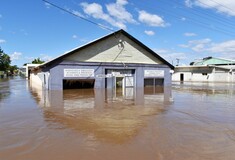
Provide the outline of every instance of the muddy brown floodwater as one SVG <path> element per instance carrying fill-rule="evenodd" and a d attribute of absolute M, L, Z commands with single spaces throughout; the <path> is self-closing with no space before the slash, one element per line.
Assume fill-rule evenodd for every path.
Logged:
<path fill-rule="evenodd" d="M 173 83 L 172 88 L 161 88 L 161 87 L 137 89 L 134 93 L 127 96 L 122 96 L 122 90 L 116 91 L 93 89 L 54 91 L 45 91 L 33 87 L 24 79 L 17 77 L 13 79 L 0 79 L 0 160 L 104 160 L 235 160 L 235 85 L 231 84 L 183 83 L 185 84 Z"/>

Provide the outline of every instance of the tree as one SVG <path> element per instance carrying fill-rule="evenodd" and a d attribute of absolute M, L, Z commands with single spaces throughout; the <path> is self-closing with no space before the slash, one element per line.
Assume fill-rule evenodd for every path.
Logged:
<path fill-rule="evenodd" d="M 10 73 L 12 75 L 17 74 L 18 70 L 18 67 L 15 65 L 9 67 Z"/>
<path fill-rule="evenodd" d="M 37 58 L 33 60 L 32 63 L 33 64 L 41 64 L 45 62 L 46 61 L 43 61 L 39 58 Z"/>
<path fill-rule="evenodd" d="M 3 71 L 7 71 L 9 69 L 11 61 L 9 56 L 8 55 L 4 53 L 4 52 L 0 47 L 0 70 Z"/>

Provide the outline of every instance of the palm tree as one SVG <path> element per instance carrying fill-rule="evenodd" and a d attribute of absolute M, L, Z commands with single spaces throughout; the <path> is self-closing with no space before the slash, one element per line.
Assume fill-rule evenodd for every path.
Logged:
<path fill-rule="evenodd" d="M 33 64 L 41 64 L 45 62 L 46 61 L 43 61 L 39 58 L 37 58 L 33 60 L 32 63 Z"/>

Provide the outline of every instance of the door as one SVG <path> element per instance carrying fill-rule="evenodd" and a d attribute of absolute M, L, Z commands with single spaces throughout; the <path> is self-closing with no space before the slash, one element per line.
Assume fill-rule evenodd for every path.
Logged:
<path fill-rule="evenodd" d="M 182 72 L 180 75 L 180 81 L 184 81 L 184 74 Z"/>
<path fill-rule="evenodd" d="M 134 80 L 134 76 L 125 76 L 123 82 L 123 89 L 122 87 L 123 91 L 123 95 L 124 95 L 126 99 L 133 99 L 134 97 L 134 87 L 135 85 Z"/>

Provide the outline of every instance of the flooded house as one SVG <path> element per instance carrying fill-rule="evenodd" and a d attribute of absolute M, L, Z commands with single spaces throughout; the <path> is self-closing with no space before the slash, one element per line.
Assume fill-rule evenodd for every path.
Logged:
<path fill-rule="evenodd" d="M 40 65 L 41 64 L 34 64 L 28 63 L 30 64 L 26 64 L 25 67 L 24 65 L 22 71 L 21 69 L 23 76 L 24 74 L 25 78 L 30 78 L 31 71 L 36 67 Z"/>
<path fill-rule="evenodd" d="M 58 57 L 35 68 L 33 72 L 30 76 L 30 80 L 33 85 L 50 90 L 76 89 L 83 88 L 114 88 L 119 87 L 125 92 L 132 89 L 147 86 L 171 86 L 171 70 L 175 68 L 164 59 L 145 45 L 125 31 L 123 30 L 119 30 L 115 32 L 98 39 L 82 46 L 65 53 Z"/>
<path fill-rule="evenodd" d="M 211 57 L 207 57 L 202 59 L 191 63 L 190 66 L 179 66 L 175 67 L 174 73 L 172 76 L 172 80 L 175 81 L 182 81 L 201 82 L 235 82 L 235 60 L 221 58 Z"/>

